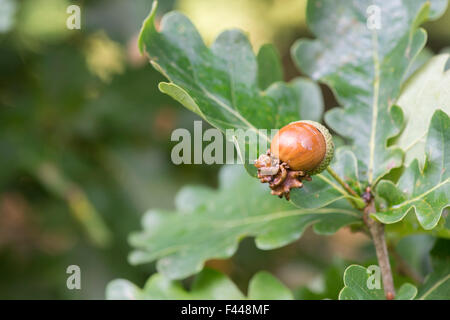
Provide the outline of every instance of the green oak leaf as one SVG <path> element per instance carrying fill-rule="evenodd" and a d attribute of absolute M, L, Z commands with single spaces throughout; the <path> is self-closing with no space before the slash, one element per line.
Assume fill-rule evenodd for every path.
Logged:
<path fill-rule="evenodd" d="M 408 236 L 400 239 L 395 247 L 395 251 L 409 267 L 413 273 L 414 273 L 420 277 L 425 277 L 429 273 L 429 269 L 431 265 L 430 252 L 436 240 L 433 236 L 426 234 L 418 234 L 416 235 Z"/>
<path fill-rule="evenodd" d="M 425 146 L 426 159 L 424 165 L 420 166 L 417 159 L 413 161 L 400 178 L 396 186 L 393 182 L 385 180 L 380 181 L 376 189 L 377 194 L 385 203 L 380 204 L 380 211 L 373 215 L 382 222 L 388 224 L 397 222 L 404 218 L 410 210 L 414 210 L 420 224 L 424 229 L 429 230 L 436 227 L 445 208 L 449 206 L 450 192 L 450 172 L 448 169 L 450 165 L 450 117 L 444 112 L 438 109 L 432 117 Z"/>
<path fill-rule="evenodd" d="M 450 57 L 450 54 L 442 54 L 434 57 L 430 60 L 413 75 L 405 84 L 397 103 L 402 108 L 406 121 L 405 127 L 401 134 L 396 141 L 396 145 L 405 150 L 405 164 L 409 165 L 414 159 L 418 159 L 420 165 L 423 165 L 425 156 L 425 140 L 431 118 L 436 109 L 441 109 L 450 115 L 450 70 L 444 71 L 445 66 Z"/>
<path fill-rule="evenodd" d="M 158 86 L 162 92 L 167 94 L 223 132 L 227 129 L 241 129 L 253 131 L 262 139 L 271 140 L 264 129 L 277 129 L 293 121 L 299 120 L 301 108 L 317 109 L 322 110 L 322 100 L 315 97 L 320 91 L 316 90 L 311 92 L 311 82 L 304 84 L 294 81 L 292 85 L 276 82 L 277 86 L 289 86 L 288 97 L 280 96 L 280 91 L 269 86 L 266 91 L 261 91 L 258 85 L 262 82 L 266 86 L 276 80 L 280 80 L 280 71 L 276 71 L 270 78 L 266 69 L 267 64 L 274 64 L 272 60 L 277 59 L 271 47 L 263 47 L 257 59 L 245 34 L 238 30 L 229 30 L 220 34 L 210 48 L 206 46 L 198 32 L 187 17 L 177 12 L 168 13 L 162 18 L 160 32 L 156 30 L 154 23 L 157 4 L 155 0 L 152 11 L 143 24 L 139 39 L 139 49 L 147 54 L 153 66 L 171 82 L 163 82 Z M 304 101 L 305 97 L 312 97 L 307 106 L 300 106 L 297 101 Z M 295 103 L 291 103 L 293 90 L 298 90 L 297 94 L 301 99 L 297 98 Z M 243 145 L 237 145 L 242 154 L 245 149 Z M 290 103 L 282 103 L 286 98 Z M 278 70 L 278 66 L 271 66 Z"/>
<path fill-rule="evenodd" d="M 429 60 L 433 58 L 434 54 L 429 48 L 425 47 L 418 55 L 414 60 L 412 64 L 405 75 L 404 79 L 410 80 L 409 79 L 414 73 L 425 65 Z M 404 83 L 403 86 L 405 85 Z"/>
<path fill-rule="evenodd" d="M 325 118 L 326 123 L 339 134 L 354 141 L 355 154 L 361 164 L 362 180 L 373 185 L 393 168 L 400 167 L 402 163 L 402 150 L 396 146 L 388 147 L 388 140 L 399 134 L 403 124 L 403 117 L 401 109 L 394 105 L 399 95 L 402 82 L 410 66 L 426 42 L 426 32 L 418 27 L 423 21 L 436 18 L 445 11 L 447 0 L 428 1 L 424 0 L 400 0 L 386 1 L 362 0 L 358 1 L 348 0 L 337 1 L 331 0 L 310 0 L 307 7 L 307 22 L 310 29 L 317 39 L 313 40 L 300 39 L 292 48 L 293 57 L 300 69 L 314 80 L 320 80 L 330 87 L 343 108 L 335 108 L 326 113 Z M 369 28 L 368 15 L 375 14 L 371 7 L 379 10 L 380 28 Z"/>
<path fill-rule="evenodd" d="M 343 284 L 343 274 L 345 270 L 345 262 L 339 259 L 335 259 L 330 266 L 323 270 L 319 278 L 318 277 L 319 281 L 314 281 L 313 286 L 301 287 L 294 290 L 294 296 L 296 300 L 314 300 L 331 299 L 336 300 L 342 288 Z M 321 285 L 314 285 L 317 283 Z"/>
<path fill-rule="evenodd" d="M 436 243 L 431 252 L 433 272 L 427 276 L 423 285 L 419 288 L 418 299 L 421 300 L 450 300 L 450 240 L 439 239 Z"/>
<path fill-rule="evenodd" d="M 358 265 L 351 265 L 344 271 L 344 287 L 339 294 L 339 300 L 385 300 L 385 295 L 382 288 L 378 289 L 374 288 L 370 289 L 368 285 L 373 284 L 369 278 L 371 274 L 368 269 Z M 400 288 L 396 294 L 395 299 L 398 300 L 412 300 L 417 294 L 417 289 L 413 284 L 405 283 Z"/>
<path fill-rule="evenodd" d="M 332 234 L 345 225 L 361 223 L 360 213 L 352 208 L 345 200 L 336 201 L 330 206 L 318 209 L 297 208 L 290 203 L 269 195 L 267 186 L 246 174 L 241 166 L 225 166 L 219 174 L 219 190 L 197 187 L 187 187 L 181 190 L 176 199 L 177 211 L 173 212 L 150 210 L 143 218 L 143 230 L 130 235 L 129 241 L 134 248 L 128 259 L 133 264 L 147 263 L 157 260 L 157 270 L 170 279 L 180 279 L 200 271 L 207 260 L 228 258 L 234 254 L 240 241 L 245 237 L 255 237 L 256 245 L 261 249 L 275 249 L 297 240 L 308 226 L 314 225 L 314 230 L 320 234 Z"/>
<path fill-rule="evenodd" d="M 281 62 L 279 54 L 275 46 L 271 44 L 266 44 L 261 46 L 259 50 L 257 55 L 258 73 L 258 83 L 261 90 L 266 90 L 272 83 L 276 82 L 283 81 L 283 71 Z"/>
<path fill-rule="evenodd" d="M 106 289 L 106 298 L 110 300 L 241 300 L 245 299 L 258 300 L 293 300 L 292 292 L 283 284 L 269 273 L 262 271 L 254 275 L 249 284 L 248 294 L 247 298 L 232 281 L 223 274 L 215 270 L 206 268 L 201 273 L 197 275 L 189 291 L 184 288 L 180 282 L 168 279 L 161 274 L 155 274 L 150 277 L 142 289 L 127 280 L 121 279 L 117 279 L 110 282 Z"/>
<path fill-rule="evenodd" d="M 445 209 L 437 225 L 433 229 L 427 230 L 422 227 L 418 221 L 417 217 L 414 210 L 410 210 L 409 213 L 402 218 L 401 222 L 397 223 L 389 224 L 385 225 L 385 230 L 391 237 L 399 239 L 407 236 L 416 235 L 429 235 L 435 237 L 441 238 L 450 239 L 450 219 L 448 219 L 448 209 Z"/>
<path fill-rule="evenodd" d="M 153 66 L 171 81 L 159 83 L 160 90 L 172 97 L 188 109 L 196 113 L 212 125 L 224 132 L 228 129 L 241 129 L 252 132 L 268 146 L 264 147 L 259 144 L 258 153 L 249 154 L 250 145 L 255 143 L 237 135 L 227 135 L 227 138 L 235 144 L 239 158 L 244 162 L 249 173 L 255 175 L 256 169 L 252 164 L 259 154 L 266 151 L 270 143 L 270 133 L 263 130 L 279 129 L 290 122 L 305 119 L 320 121 L 323 110 L 323 100 L 320 89 L 313 81 L 303 78 L 297 78 L 288 83 L 281 82 L 280 63 L 274 48 L 270 46 L 263 46 L 256 57 L 247 38 L 241 31 L 235 30 L 226 31 L 220 34 L 210 48 L 205 45 L 199 34 L 188 18 L 177 12 L 168 13 L 162 18 L 160 32 L 156 30 L 154 23 L 156 8 L 156 1 L 152 11 L 143 24 L 139 40 L 140 50 L 146 52 Z M 341 190 L 336 188 L 336 184 L 330 184 L 327 176 L 320 174 L 309 184 L 310 188 L 320 193 L 325 201 L 315 201 L 315 207 L 322 207 L 331 202 L 339 200 L 342 196 Z M 297 203 L 294 198 L 294 203 L 302 207 L 303 203 Z"/>

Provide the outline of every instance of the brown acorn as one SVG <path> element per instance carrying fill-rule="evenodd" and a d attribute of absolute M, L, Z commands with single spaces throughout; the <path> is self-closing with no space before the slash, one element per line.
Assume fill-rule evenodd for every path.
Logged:
<path fill-rule="evenodd" d="M 331 135 L 328 130 L 322 125 L 313 121 L 298 121 L 289 124 L 279 130 L 272 140 L 270 149 L 266 154 L 262 155 L 256 160 L 255 165 L 258 169 L 258 176 L 261 182 L 268 183 L 272 190 L 272 194 L 289 199 L 290 190 L 293 188 L 301 188 L 303 185 L 302 180 L 311 180 L 310 176 L 321 172 L 327 167 L 332 159 L 334 152 L 334 146 Z"/>

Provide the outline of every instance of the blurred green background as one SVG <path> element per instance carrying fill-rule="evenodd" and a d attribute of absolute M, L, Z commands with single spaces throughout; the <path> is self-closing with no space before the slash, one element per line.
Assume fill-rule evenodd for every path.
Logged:
<path fill-rule="evenodd" d="M 126 278 L 141 285 L 154 270 L 154 266 L 131 267 L 127 262 L 129 232 L 138 229 L 141 215 L 149 208 L 173 208 L 173 196 L 184 184 L 204 184 L 215 186 L 219 166 L 193 165 L 174 166 L 170 160 L 170 152 L 175 143 L 170 141 L 171 132 L 178 127 L 192 129 L 197 117 L 157 90 L 157 83 L 164 78 L 153 70 L 137 50 L 136 39 L 141 23 L 151 8 L 151 0 L 79 0 L 0 0 L 0 299 L 103 299 L 106 282 L 116 278 Z M 248 279 L 257 271 L 264 269 L 271 271 L 292 288 L 307 285 L 309 289 L 298 290 L 298 297 L 308 297 L 315 292 L 338 289 L 345 261 L 364 261 L 371 254 L 365 236 L 351 234 L 349 230 L 344 230 L 332 237 L 322 238 L 308 231 L 300 241 L 279 250 L 264 252 L 256 250 L 251 239 L 245 240 L 234 258 L 227 261 L 210 261 L 209 265 L 226 273 L 242 288 L 246 288 Z M 222 29 L 239 27 L 248 33 L 255 50 L 263 43 L 272 42 L 279 48 L 285 69 L 286 81 L 299 74 L 290 60 L 289 49 L 295 39 L 310 35 L 306 29 L 304 10 L 306 1 L 298 0 L 160 0 L 159 14 L 175 9 L 187 13 L 209 44 Z M 437 52 L 450 44 L 450 10 L 438 22 L 428 23 L 430 49 Z M 82 290 L 68 290 L 66 286 L 66 268 L 73 264 L 81 266 Z M 67 7 L 72 4 L 81 6 L 81 30 L 66 29 Z M 328 108 L 336 104 L 329 91 L 323 88 Z M 323 276 L 323 272 L 338 282 L 329 284 Z"/>

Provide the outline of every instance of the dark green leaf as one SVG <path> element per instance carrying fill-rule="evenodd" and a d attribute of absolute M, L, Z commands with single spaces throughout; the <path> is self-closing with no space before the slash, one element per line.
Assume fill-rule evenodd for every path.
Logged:
<path fill-rule="evenodd" d="M 430 252 L 432 248 L 435 241 L 435 238 L 429 235 L 421 234 L 402 238 L 397 244 L 395 250 L 414 272 L 422 277 L 429 273 L 430 263 Z"/>
<path fill-rule="evenodd" d="M 339 185 L 329 173 L 326 171 L 319 175 L 313 176 L 313 183 L 306 182 L 301 189 L 295 189 L 291 191 L 291 200 L 298 208 L 318 208 L 326 206 L 340 199 L 350 198 L 358 204 L 364 206 L 364 204 L 361 199 L 350 197 L 346 191 Z M 331 164 L 332 169 L 350 186 L 360 193 L 361 191 L 361 187 L 359 183 L 358 167 L 357 160 L 353 152 L 346 148 L 341 148 L 336 151 L 336 155 L 334 160 Z"/>

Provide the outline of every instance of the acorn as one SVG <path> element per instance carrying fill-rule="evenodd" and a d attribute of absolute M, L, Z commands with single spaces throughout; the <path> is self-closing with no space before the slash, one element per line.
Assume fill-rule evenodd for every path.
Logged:
<path fill-rule="evenodd" d="M 272 156 L 287 164 L 293 170 L 300 170 L 312 175 L 322 172 L 329 164 L 332 159 L 334 151 L 334 146 L 331 135 L 326 127 L 317 122 L 304 120 L 293 122 L 280 129 L 272 140 L 270 151 Z"/>
<path fill-rule="evenodd" d="M 301 188 L 303 185 L 303 180 L 311 180 L 311 175 L 318 174 L 327 168 L 332 159 L 334 152 L 334 145 L 332 141 L 332 137 L 327 128 L 319 123 L 312 121 L 304 120 L 290 123 L 279 130 L 272 140 L 270 149 L 255 161 L 255 165 L 258 169 L 258 177 L 262 183 L 268 183 L 272 190 L 272 194 L 285 198 L 289 200 L 290 190 L 294 188 Z"/>

